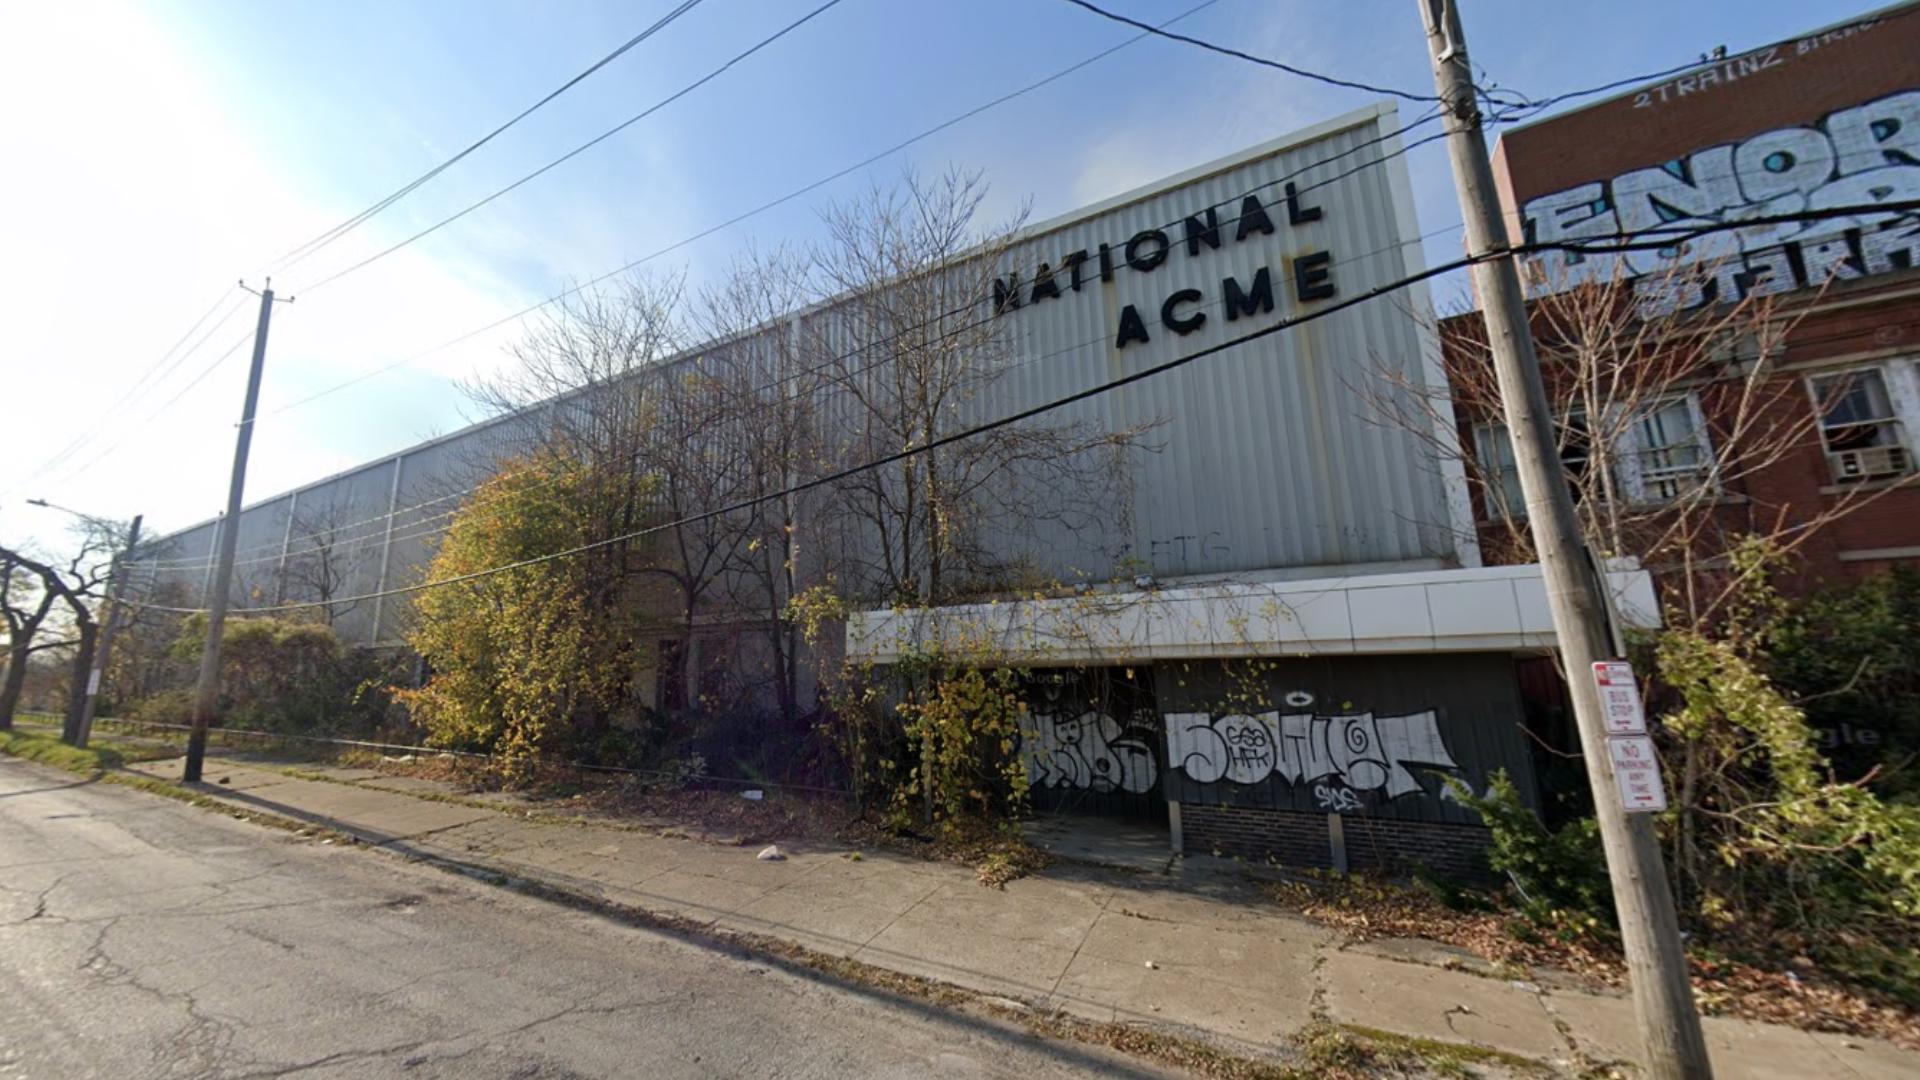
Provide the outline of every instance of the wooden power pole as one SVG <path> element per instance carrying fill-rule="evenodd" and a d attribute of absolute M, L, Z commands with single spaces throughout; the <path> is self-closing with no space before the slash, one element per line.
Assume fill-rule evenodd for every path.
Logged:
<path fill-rule="evenodd" d="M 261 300 L 241 420 L 237 436 L 225 514 L 218 524 L 217 563 L 208 604 L 208 622 L 193 704 L 191 727 L 183 778 L 187 782 L 201 781 L 209 727 L 217 710 L 220 655 L 223 629 L 228 607 L 250 445 L 263 369 L 274 297 L 270 279 L 259 294 Z"/>
<path fill-rule="evenodd" d="M 1465 39 L 1455 0 L 1418 0 L 1444 116 L 1453 173 L 1459 193 L 1470 257 L 1483 258 L 1470 271 L 1482 309 L 1534 545 L 1539 554 L 1559 649 L 1563 658 L 1621 929 L 1647 1065 L 1656 1080 L 1703 1080 L 1712 1076 L 1671 894 L 1650 815 L 1628 812 L 1619 788 L 1595 665 L 1611 657 L 1604 581 L 1587 555 L 1555 442 L 1552 415 L 1534 347 L 1517 269 L 1511 251 L 1495 191 Z"/>

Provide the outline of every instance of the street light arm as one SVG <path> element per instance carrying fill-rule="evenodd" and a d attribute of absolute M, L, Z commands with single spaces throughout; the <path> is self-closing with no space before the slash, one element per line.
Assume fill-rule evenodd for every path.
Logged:
<path fill-rule="evenodd" d="M 122 531 L 120 524 L 116 519 L 87 513 L 54 503 L 42 498 L 32 498 L 24 501 L 29 505 L 55 510 L 67 514 L 80 520 L 88 526 L 116 536 Z"/>

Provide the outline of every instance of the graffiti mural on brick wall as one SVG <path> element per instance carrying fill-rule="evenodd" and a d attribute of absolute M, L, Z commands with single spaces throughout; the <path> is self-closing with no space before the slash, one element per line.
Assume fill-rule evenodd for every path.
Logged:
<path fill-rule="evenodd" d="M 1168 767 L 1182 769 L 1189 780 L 1204 784 L 1221 781 L 1250 785 L 1276 776 L 1290 785 L 1310 785 L 1319 807 L 1335 813 L 1361 810 L 1359 793 L 1378 792 L 1388 800 L 1425 791 L 1409 765 L 1451 770 L 1460 768 L 1440 733 L 1435 709 L 1401 715 L 1377 716 L 1370 712 L 1334 715 L 1271 712 L 1214 716 L 1206 713 L 1167 714 Z"/>
<path fill-rule="evenodd" d="M 1153 789 L 1159 778 L 1150 732 L 1135 727 L 1125 728 L 1106 712 L 1091 709 L 1073 714 L 1032 714 L 1023 747 L 1029 781 L 1033 787 L 1070 788 L 1103 792 L 1120 791 L 1141 795 Z"/>
<path fill-rule="evenodd" d="M 1522 208 L 1528 238 L 1543 243 L 1739 222 L 1845 207 L 1891 204 L 1920 199 L 1920 90 L 1908 90 L 1829 114 L 1813 125 L 1776 128 L 1736 143 L 1704 148 L 1658 166 L 1638 169 L 1531 199 Z M 1730 301 L 1920 266 L 1920 211 L 1888 209 L 1817 221 L 1758 224 L 1691 239 L 1672 247 L 1625 255 L 1644 310 L 1650 315 L 1694 307 L 1712 300 Z M 1555 290 L 1612 275 L 1610 257 L 1555 253 L 1535 260 L 1535 288 Z M 1703 274 L 1651 276 L 1677 262 L 1702 265 Z"/>

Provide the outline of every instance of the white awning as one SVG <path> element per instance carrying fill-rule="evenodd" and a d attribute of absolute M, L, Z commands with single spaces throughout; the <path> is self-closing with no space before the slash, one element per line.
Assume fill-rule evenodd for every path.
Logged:
<path fill-rule="evenodd" d="M 1044 599 L 918 609 L 873 610 L 852 615 L 847 628 L 848 658 L 885 664 L 939 641 L 967 652 L 974 645 L 1012 664 L 1053 665 L 1253 656 L 1522 650 L 1553 647 L 1555 639 L 1539 566 L 1520 565 L 1264 582 L 1223 582 Z M 1624 560 L 1610 566 L 1607 576 L 1617 616 L 1627 628 L 1653 628 L 1661 624 L 1651 574 Z"/>

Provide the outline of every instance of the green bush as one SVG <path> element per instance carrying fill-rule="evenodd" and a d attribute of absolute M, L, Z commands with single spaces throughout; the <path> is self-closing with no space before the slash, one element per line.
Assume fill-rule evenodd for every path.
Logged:
<path fill-rule="evenodd" d="M 1910 655 L 1920 630 L 1920 575 L 1901 575 L 1800 603 L 1783 600 L 1768 582 L 1780 555 L 1762 541 L 1750 541 L 1734 550 L 1735 588 L 1722 618 L 1709 626 L 1678 618 L 1648 643 L 1658 717 L 1654 732 L 1668 778 L 1671 809 L 1656 819 L 1669 877 L 1695 946 L 1769 967 L 1811 958 L 1824 973 L 1920 1007 L 1920 804 L 1835 773 L 1835 758 L 1823 752 L 1814 716 L 1846 717 L 1900 731 L 1920 709 L 1920 664 Z M 1479 812 L 1492 833 L 1490 864 L 1511 877 L 1530 923 L 1563 935 L 1615 925 L 1597 822 L 1586 816 L 1552 830 L 1522 803 L 1506 775 L 1496 774 L 1484 798 L 1450 780 L 1459 799 Z"/>
<path fill-rule="evenodd" d="M 184 725 L 191 723 L 192 707 L 194 695 L 192 691 L 183 689 L 174 689 L 160 692 L 134 702 L 127 711 L 127 719 L 146 723 Z"/>
<path fill-rule="evenodd" d="M 1893 796 L 1920 797 L 1920 771 L 1911 767 L 1911 758 L 1920 747 L 1920 571 L 1902 567 L 1786 606 L 1767 631 L 1764 654 L 1757 658 L 1764 671 L 1786 696 L 1802 708 L 1822 749 L 1844 779 L 1859 778 L 1878 768 L 1875 785 Z"/>
<path fill-rule="evenodd" d="M 221 653 L 221 688 L 217 722 L 223 727 L 280 733 L 370 735 L 385 731 L 405 716 L 391 700 L 391 684 L 411 667 L 406 657 L 361 650 L 344 650 L 329 626 L 315 622 L 241 615 L 226 624 Z M 134 700 L 122 713 L 127 719 L 164 724 L 190 724 L 193 693 L 177 687 Z M 169 651 L 183 671 L 196 670 L 204 647 L 205 617 L 198 615 L 184 620 Z"/>
<path fill-rule="evenodd" d="M 323 623 L 249 615 L 230 620 L 224 627 L 220 658 L 221 695 L 218 709 L 222 726 L 274 732 L 305 732 L 327 729 L 346 703 L 348 692 L 341 667 L 342 649 L 332 629 Z M 206 631 L 205 617 L 197 614 L 185 620 L 172 650 L 176 659 L 193 668 L 200 664 Z"/>
<path fill-rule="evenodd" d="M 1597 823 L 1591 818 L 1579 818 L 1550 830 L 1522 800 L 1506 771 L 1498 770 L 1492 774 L 1486 796 L 1477 796 L 1463 783 L 1451 777 L 1448 782 L 1457 799 L 1478 812 L 1493 835 L 1488 859 L 1493 869 L 1507 875 L 1520 895 L 1522 913 L 1534 923 L 1566 933 L 1579 933 L 1617 925 Z"/>
<path fill-rule="evenodd" d="M 1809 717 L 1809 706 L 1853 692 L 1848 684 L 1871 676 L 1885 693 L 1908 675 L 1901 668 L 1895 584 L 1873 585 L 1801 605 L 1781 599 L 1769 581 L 1782 556 L 1762 541 L 1736 548 L 1732 561 L 1738 587 L 1724 620 L 1710 629 L 1678 627 L 1658 636 L 1655 671 L 1672 704 L 1662 710 L 1659 739 L 1673 787 L 1672 809 L 1660 821 L 1674 886 L 1696 929 L 1719 947 L 1766 961 L 1808 955 L 1828 971 L 1886 991 L 1910 1003 L 1920 1002 L 1919 967 L 1910 958 L 1920 951 L 1920 808 L 1837 774 Z M 1791 692 L 1770 676 L 1772 671 L 1798 672 L 1807 692 Z"/>
<path fill-rule="evenodd" d="M 919 655 L 902 662 L 900 668 L 907 687 L 896 707 L 908 745 L 908 759 L 900 764 L 893 799 L 895 816 L 917 816 L 949 838 L 962 834 L 978 822 L 1011 823 L 1027 805 L 1028 777 L 1018 751 L 1026 709 L 1019 692 L 1019 672 L 1008 667 L 985 670 L 970 664 L 958 664 L 945 655 Z"/>
<path fill-rule="evenodd" d="M 507 465 L 478 489 L 453 519 L 426 574 L 437 580 L 468 578 L 461 586 L 428 590 L 419 596 L 408 643 L 432 665 L 432 676 L 423 687 L 395 692 L 435 746 L 497 754 L 509 780 L 524 780 L 535 761 L 599 753 L 598 738 L 633 704 L 637 610 L 630 594 L 605 594 L 606 575 L 592 573 L 585 559 L 538 561 L 539 555 L 589 544 L 597 535 L 593 512 L 594 476 L 573 462 L 545 458 Z M 618 736 L 605 752 L 622 753 Z M 496 574 L 492 568 L 526 563 Z"/>
<path fill-rule="evenodd" d="M 1712 640 L 1687 630 L 1665 634 L 1659 647 L 1660 677 L 1678 693 L 1682 705 L 1664 716 L 1662 727 L 1683 776 L 1700 778 L 1685 786 L 1675 811 L 1683 843 L 1679 872 L 1702 900 L 1726 909 L 1729 920 L 1748 920 L 1763 910 L 1803 930 L 1836 930 L 1869 919 L 1912 919 L 1920 914 L 1920 807 L 1885 801 L 1863 786 L 1837 781 L 1819 753 L 1804 711 L 1790 703 L 1742 651 L 1740 640 Z"/>

